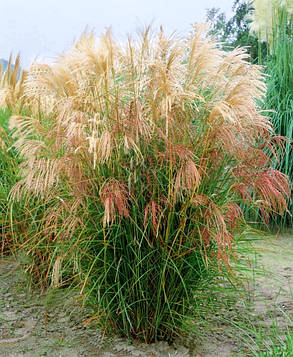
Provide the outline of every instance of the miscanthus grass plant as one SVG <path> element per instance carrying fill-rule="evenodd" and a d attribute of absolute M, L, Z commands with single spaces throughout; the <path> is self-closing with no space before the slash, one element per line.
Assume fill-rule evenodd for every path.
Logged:
<path fill-rule="evenodd" d="M 236 241 L 236 233 L 242 233 L 246 226 L 240 206 L 243 202 L 250 207 L 259 209 L 265 214 L 283 213 L 286 209 L 286 198 L 289 194 L 287 177 L 271 167 L 270 153 L 277 155 L 278 147 L 283 145 L 282 138 L 274 136 L 271 121 L 256 107 L 256 101 L 261 101 L 266 90 L 261 68 L 246 61 L 247 56 L 244 50 L 238 48 L 229 53 L 223 51 L 212 41 L 207 38 L 201 27 L 195 27 L 188 37 L 167 36 L 162 29 L 154 34 L 149 27 L 136 39 L 129 38 L 124 46 L 117 44 L 109 31 L 97 42 L 93 34 L 85 33 L 72 49 L 57 58 L 54 64 L 34 64 L 26 76 L 23 95 L 26 115 L 13 115 L 10 120 L 10 127 L 14 132 L 15 146 L 22 158 L 21 171 L 22 178 L 9 193 L 12 200 L 39 198 L 43 203 L 42 231 L 24 241 L 42 279 L 55 286 L 75 280 L 85 298 L 96 303 L 99 320 L 107 330 L 149 342 L 160 339 L 171 341 L 195 315 L 194 306 L 198 290 L 214 276 L 227 272 L 231 278 L 233 270 L 230 261 Z"/>

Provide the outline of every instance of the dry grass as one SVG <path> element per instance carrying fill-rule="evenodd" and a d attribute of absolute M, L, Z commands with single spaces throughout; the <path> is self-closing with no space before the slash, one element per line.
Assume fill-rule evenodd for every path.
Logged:
<path fill-rule="evenodd" d="M 17 55 L 14 63 L 12 66 L 12 55 L 10 55 L 7 67 L 4 72 L 2 69 L 2 65 L 0 63 L 0 107 L 6 107 L 11 110 L 13 109 L 15 112 L 20 113 L 22 109 L 22 105 L 23 101 L 22 99 L 23 93 L 23 83 L 26 75 L 25 71 L 20 70 L 20 55 Z"/>

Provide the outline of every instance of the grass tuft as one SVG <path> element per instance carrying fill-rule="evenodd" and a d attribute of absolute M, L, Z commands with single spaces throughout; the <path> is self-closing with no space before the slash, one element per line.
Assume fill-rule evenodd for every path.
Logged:
<path fill-rule="evenodd" d="M 44 287 L 76 284 L 86 300 L 96 304 L 100 322 L 107 331 L 150 342 L 157 340 L 171 341 L 185 331 L 186 323 L 194 319 L 197 296 L 204 286 L 219 276 L 233 280 L 235 273 L 231 265 L 231 257 L 235 256 L 236 233 L 244 232 L 246 225 L 240 205 L 244 204 L 253 209 L 259 208 L 264 216 L 284 213 L 289 192 L 287 177 L 271 166 L 271 157 L 276 155 L 280 138 L 274 137 L 272 125 L 256 105 L 263 97 L 266 88 L 260 67 L 247 62 L 245 50 L 239 48 L 227 53 L 206 37 L 204 30 L 197 25 L 187 38 L 166 35 L 162 29 L 153 35 L 148 27 L 135 42 L 130 38 L 125 46 L 116 44 L 109 31 L 97 43 L 93 34 L 85 33 L 72 49 L 58 58 L 53 65 L 33 64 L 23 83 L 23 109 L 11 117 L 10 122 L 16 149 L 22 160 L 19 173 L 21 177 L 10 192 L 11 203 L 28 205 L 26 233 L 15 238 L 15 246 L 26 250 L 31 259 L 27 268 Z"/>

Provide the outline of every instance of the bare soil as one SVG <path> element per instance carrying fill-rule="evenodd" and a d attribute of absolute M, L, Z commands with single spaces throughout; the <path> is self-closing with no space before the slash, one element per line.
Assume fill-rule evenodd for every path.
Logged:
<path fill-rule="evenodd" d="M 252 356 L 256 347 L 254 333 L 249 331 L 255 329 L 261 329 L 269 336 L 270 331 L 277 325 L 281 333 L 286 330 L 291 323 L 290 319 L 293 315 L 293 234 L 289 233 L 255 242 L 256 252 L 255 259 L 251 258 L 251 277 L 249 298 L 239 302 L 236 309 L 223 312 L 223 316 L 213 322 L 214 329 L 206 333 L 205 340 L 196 340 L 185 344 L 189 347 L 185 347 L 179 342 L 172 347 L 163 342 L 149 345 L 114 337 L 106 337 L 90 323 L 84 323 L 94 314 L 90 309 L 82 307 L 76 296 L 70 296 L 64 291 L 56 291 L 43 294 L 28 290 L 26 277 L 21 271 L 19 262 L 13 259 L 4 258 L 0 259 L 0 357 L 37 357 L 42 356 L 55 357 L 90 357 L 94 356 L 109 357 L 190 357 Z M 255 274 L 260 270 L 262 274 Z"/>

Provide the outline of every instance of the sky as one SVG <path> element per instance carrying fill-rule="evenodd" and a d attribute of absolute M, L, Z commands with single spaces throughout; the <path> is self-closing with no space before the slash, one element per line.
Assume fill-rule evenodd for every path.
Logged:
<path fill-rule="evenodd" d="M 229 17 L 232 13 L 233 0 L 108 0 L 0 0 L 1 19 L 0 24 L 0 58 L 8 59 L 10 53 L 16 54 L 20 52 L 22 60 L 22 67 L 27 68 L 35 59 L 39 62 L 52 60 L 70 47 L 86 28 L 93 30 L 97 36 L 110 26 L 116 39 L 122 41 L 127 33 L 132 33 L 151 23 L 156 27 L 162 25 L 168 32 L 177 31 L 182 34 L 188 32 L 192 23 L 205 21 L 206 9 L 219 6 Z"/>

